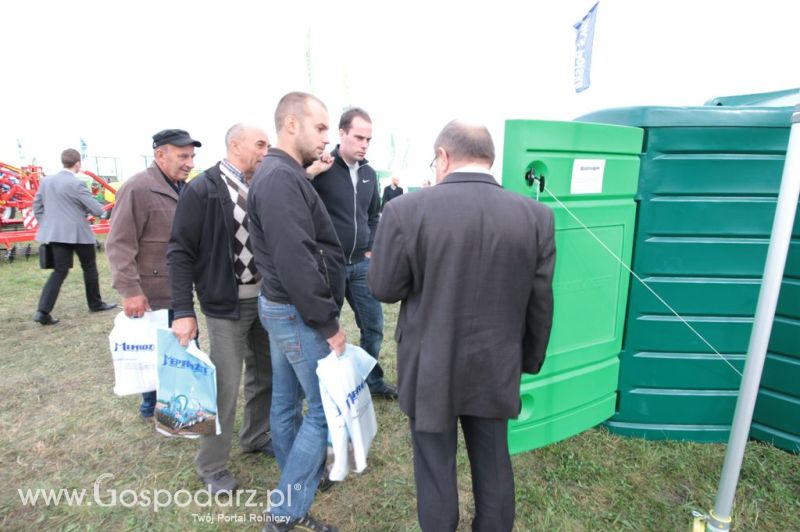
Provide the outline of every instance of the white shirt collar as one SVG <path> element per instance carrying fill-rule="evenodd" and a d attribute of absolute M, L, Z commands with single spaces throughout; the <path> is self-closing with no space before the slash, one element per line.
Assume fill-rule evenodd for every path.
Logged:
<path fill-rule="evenodd" d="M 484 166 L 476 165 L 465 165 L 450 173 L 480 173 L 487 174 L 493 176 L 492 172 Z"/>

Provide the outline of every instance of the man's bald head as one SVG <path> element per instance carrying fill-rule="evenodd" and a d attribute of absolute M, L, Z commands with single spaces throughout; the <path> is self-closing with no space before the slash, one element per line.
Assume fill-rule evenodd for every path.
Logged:
<path fill-rule="evenodd" d="M 435 152 L 441 147 L 454 163 L 481 163 L 491 167 L 494 161 L 495 155 L 493 140 L 487 128 L 483 125 L 473 124 L 458 120 L 453 120 L 446 125 L 438 136 L 434 144 Z"/>
<path fill-rule="evenodd" d="M 270 145 L 266 133 L 256 126 L 242 123 L 237 123 L 230 128 L 226 134 L 225 139 L 227 151 L 227 160 L 243 173 L 249 181 L 256 169 L 265 156 Z"/>
<path fill-rule="evenodd" d="M 286 119 L 291 116 L 302 118 L 309 114 L 309 102 L 314 101 L 326 109 L 324 103 L 313 95 L 303 92 L 295 91 L 287 94 L 281 98 L 275 112 L 275 123 L 276 131 L 280 133 L 286 124 Z"/>
<path fill-rule="evenodd" d="M 291 92 L 281 98 L 275 112 L 275 121 L 277 133 L 277 147 L 287 153 L 305 168 L 310 165 L 320 157 L 329 141 L 328 134 L 329 129 L 327 108 L 322 101 L 310 94 L 302 92 Z"/>

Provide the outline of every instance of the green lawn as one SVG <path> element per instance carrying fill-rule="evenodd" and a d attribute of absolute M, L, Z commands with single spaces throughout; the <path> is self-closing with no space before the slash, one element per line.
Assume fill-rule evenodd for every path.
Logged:
<path fill-rule="evenodd" d="M 274 460 L 240 454 L 235 441 L 230 466 L 244 488 L 258 491 L 244 493 L 238 502 L 222 499 L 220 505 L 185 505 L 186 490 L 193 493 L 202 487 L 192 468 L 196 442 L 159 436 L 137 416 L 138 397 L 113 395 L 113 371 L 107 340 L 115 312 L 88 314 L 78 262 L 66 282 L 53 314 L 62 320 L 57 326 L 43 327 L 31 320 L 41 288 L 49 272 L 39 270 L 35 259 L 0 263 L 0 395 L 4 411 L 0 419 L 0 486 L 0 529 L 118 530 L 259 529 L 256 519 L 279 475 Z M 517 530 L 640 530 L 671 531 L 691 529 L 691 510 L 708 510 L 713 504 L 724 454 L 724 445 L 660 442 L 620 438 L 598 428 L 545 448 L 513 457 L 517 491 Z M 342 530 L 416 530 L 415 497 L 408 423 L 395 403 L 378 402 L 375 406 L 380 427 L 365 474 L 351 477 L 318 498 L 311 510 L 320 518 L 339 525 Z M 800 457 L 763 444 L 749 443 L 734 508 L 735 530 L 800 530 Z M 23 505 L 18 491 L 38 488 L 86 490 L 86 498 L 81 505 Z M 381 358 L 390 380 L 395 381 L 395 347 L 392 337 L 398 306 L 386 306 L 386 337 Z M 459 461 L 462 530 L 468 530 L 472 506 L 468 465 L 462 445 Z M 109 301 L 120 301 L 111 288 L 105 255 L 98 256 L 104 298 Z M 161 501 L 175 493 L 180 503 L 156 509 L 140 495 L 163 489 Z M 351 313 L 344 317 L 350 342 L 358 339 Z M 201 333 L 201 345 L 209 345 Z M 110 504 L 116 492 L 117 505 Z"/>

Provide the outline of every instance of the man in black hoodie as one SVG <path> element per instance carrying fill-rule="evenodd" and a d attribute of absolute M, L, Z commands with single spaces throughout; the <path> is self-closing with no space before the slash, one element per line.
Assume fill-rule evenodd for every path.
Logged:
<path fill-rule="evenodd" d="M 372 246 L 380 215 L 380 199 L 376 174 L 365 158 L 372 136 L 372 124 L 369 115 L 362 109 L 354 107 L 343 112 L 339 124 L 340 144 L 332 151 L 333 162 L 329 169 L 321 173 L 314 179 L 313 184 L 329 213 L 345 255 L 346 271 L 346 285 L 345 296 L 353 311 L 361 333 L 360 346 L 377 360 L 383 337 L 383 317 L 381 303 L 374 298 L 367 285 L 367 274 Z M 373 396 L 396 400 L 397 394 L 396 388 L 385 382 L 381 364 L 376 364 L 367 379 L 367 383 Z"/>

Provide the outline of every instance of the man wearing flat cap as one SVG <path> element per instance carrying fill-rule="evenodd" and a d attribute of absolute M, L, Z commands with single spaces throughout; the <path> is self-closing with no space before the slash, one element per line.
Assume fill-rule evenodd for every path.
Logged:
<path fill-rule="evenodd" d="M 112 272 L 112 285 L 122 297 L 123 310 L 128 317 L 141 317 L 149 310 L 169 309 L 171 305 L 171 289 L 169 281 L 166 255 L 172 223 L 179 195 L 186 179 L 194 166 L 194 149 L 202 145 L 185 131 L 178 129 L 167 129 L 153 135 L 154 161 L 151 166 L 127 179 L 116 194 L 116 203 L 112 213 L 110 230 L 106 244 L 106 252 Z M 140 415 L 148 421 L 153 418 L 156 401 L 156 391 L 143 393 L 143 401 L 140 407 Z M 173 316 L 170 309 L 170 323 Z"/>

